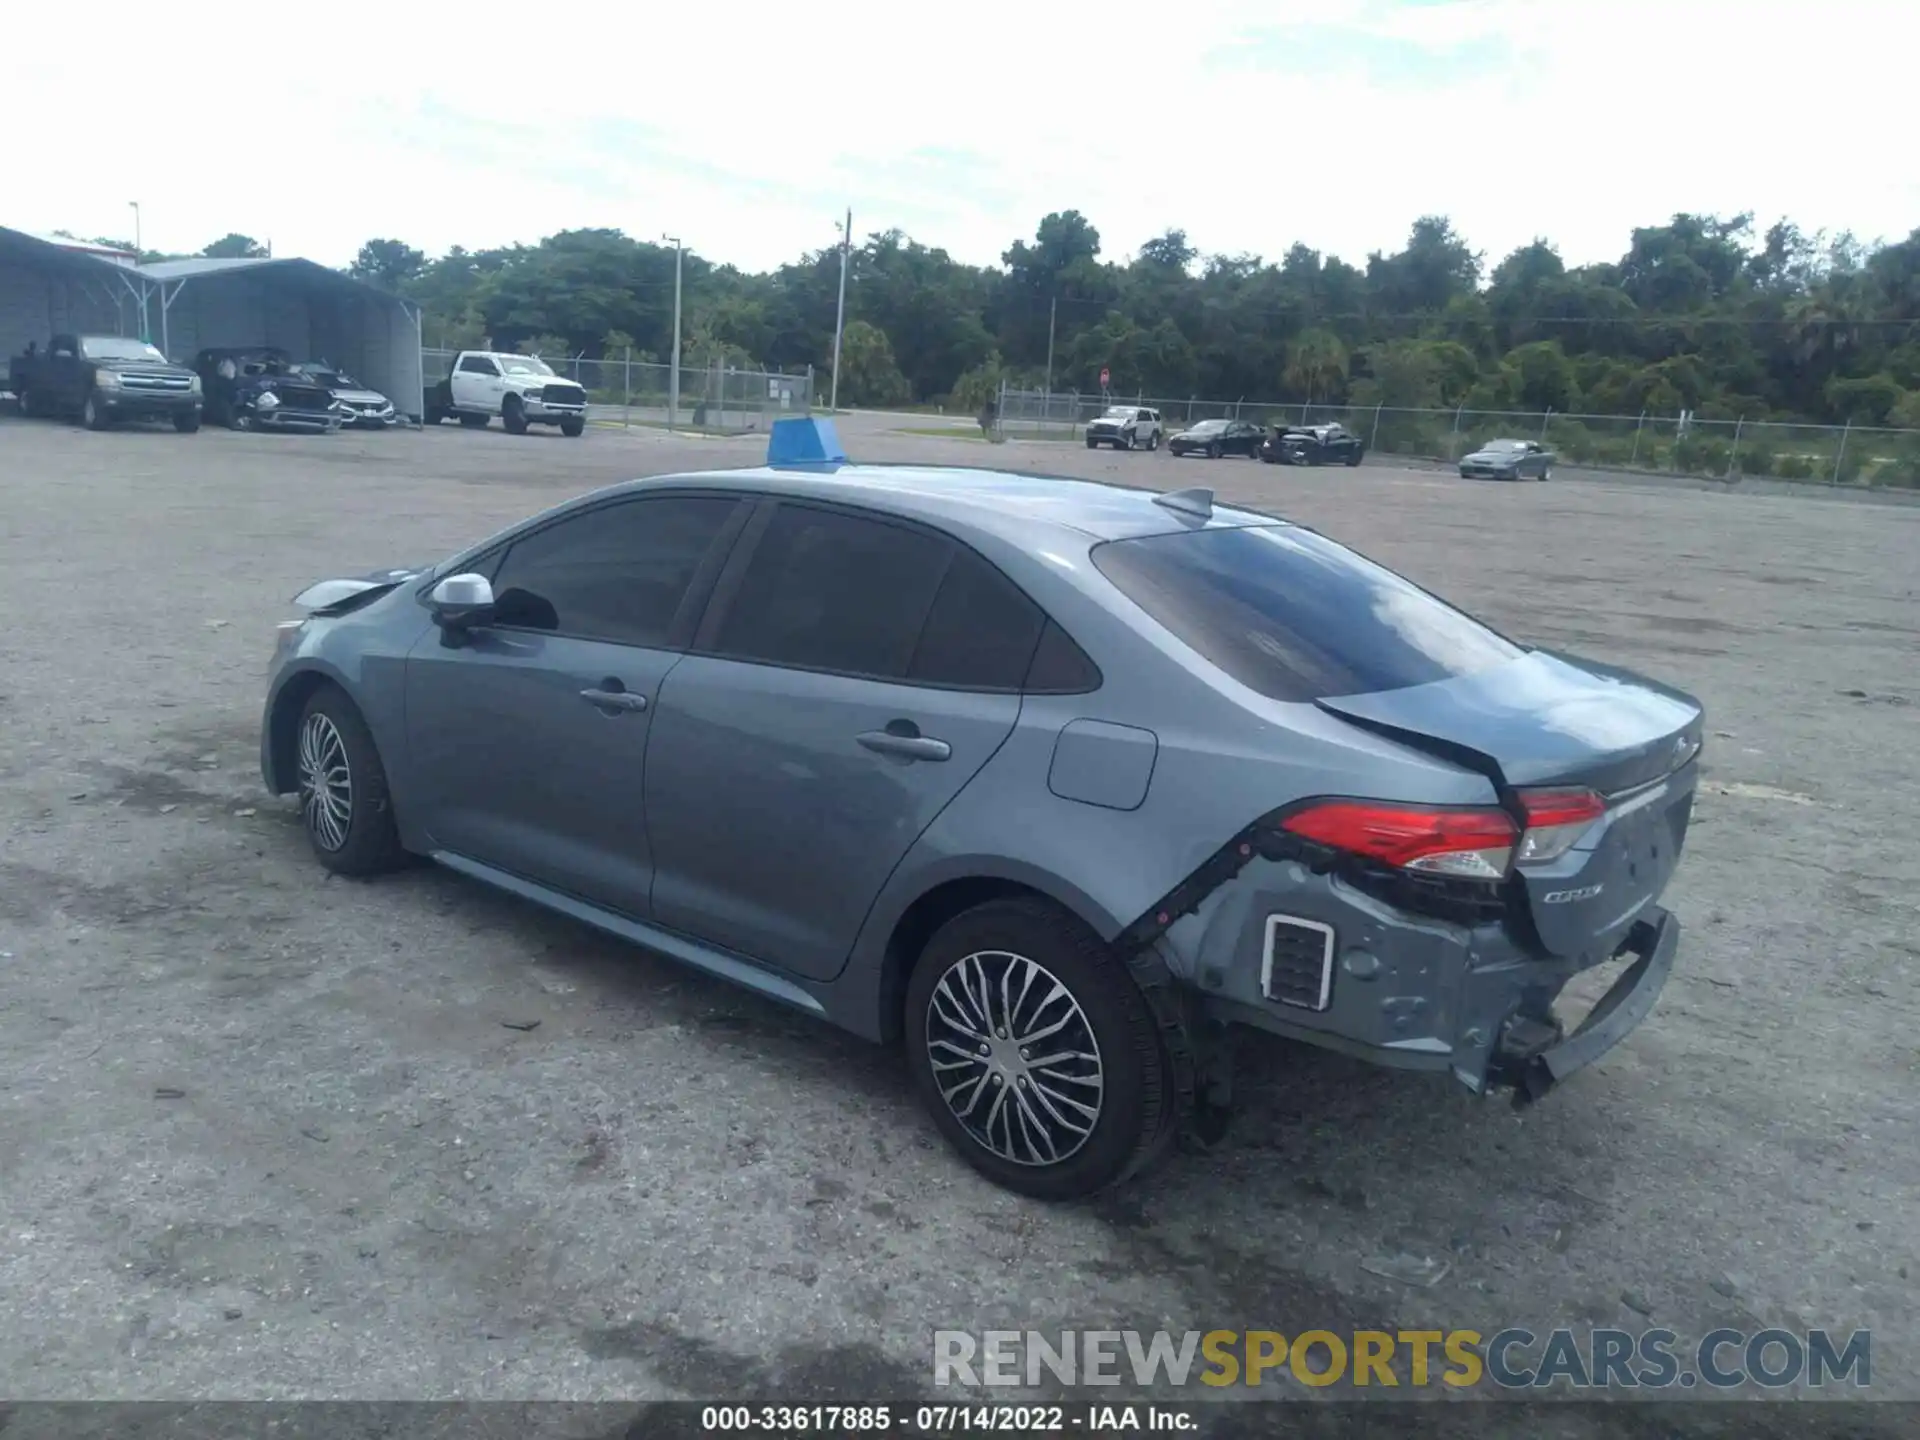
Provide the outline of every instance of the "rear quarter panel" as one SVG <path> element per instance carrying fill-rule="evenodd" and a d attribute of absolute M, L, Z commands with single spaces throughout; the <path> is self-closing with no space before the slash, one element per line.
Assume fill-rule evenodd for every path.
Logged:
<path fill-rule="evenodd" d="M 1064 904 L 1104 939 L 1112 940 L 1257 817 L 1311 794 L 1386 796 L 1437 803 L 1485 803 L 1493 794 L 1484 777 L 1431 759 L 1306 705 L 1271 702 L 1235 684 L 1150 621 L 1093 569 L 1086 547 L 1034 564 L 992 552 L 984 541 L 978 547 L 1001 563 L 1100 665 L 1105 683 L 1091 695 L 1026 696 L 1013 732 L 988 764 L 920 836 L 877 896 L 842 979 L 837 1006 L 845 1023 L 864 1033 L 885 1033 L 882 980 L 890 939 L 901 918 L 920 897 L 948 881 L 983 876 L 1022 883 Z M 1158 741 L 1145 799 L 1128 811 L 1061 797 L 1048 784 L 1061 731 L 1078 719 L 1150 730 Z M 1191 955 L 1169 956 L 1177 972 L 1191 974 Z"/>

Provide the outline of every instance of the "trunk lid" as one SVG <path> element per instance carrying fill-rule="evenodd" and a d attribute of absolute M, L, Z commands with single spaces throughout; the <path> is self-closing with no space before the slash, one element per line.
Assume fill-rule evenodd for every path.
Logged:
<path fill-rule="evenodd" d="M 1704 720 L 1701 704 L 1683 692 L 1615 667 L 1535 650 L 1503 665 L 1454 679 L 1378 693 L 1321 699 L 1319 707 L 1351 722 L 1481 771 L 1494 781 L 1511 807 L 1517 790 L 1550 787 L 1590 787 L 1606 800 L 1607 810 L 1557 859 L 1515 867 L 1515 879 L 1538 937 L 1549 952 L 1596 962 L 1610 956 L 1641 913 L 1660 896 L 1676 868 L 1691 815 Z"/>

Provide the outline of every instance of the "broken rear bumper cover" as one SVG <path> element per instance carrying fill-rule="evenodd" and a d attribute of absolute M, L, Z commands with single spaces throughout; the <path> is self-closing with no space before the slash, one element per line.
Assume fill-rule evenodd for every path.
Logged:
<path fill-rule="evenodd" d="M 1501 920 L 1447 920 L 1418 915 L 1294 862 L 1252 858 L 1240 871 L 1211 890 L 1183 915 L 1178 901 L 1162 910 L 1168 922 L 1147 939 L 1208 1022 L 1256 1027 L 1392 1068 L 1447 1072 L 1475 1094 L 1511 1090 L 1516 1106 L 1529 1103 L 1612 1049 L 1651 1012 L 1672 970 L 1682 928 L 1672 913 L 1650 903 L 1624 929 L 1609 951 L 1555 958 L 1520 943 Z M 1620 958 L 1632 962 L 1570 1034 L 1553 1012 L 1556 999 L 1574 976 Z"/>

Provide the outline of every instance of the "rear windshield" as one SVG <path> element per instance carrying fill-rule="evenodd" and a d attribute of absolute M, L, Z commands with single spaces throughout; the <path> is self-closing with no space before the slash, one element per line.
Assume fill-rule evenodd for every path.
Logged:
<path fill-rule="evenodd" d="M 1091 552 L 1100 572 L 1165 628 L 1229 676 L 1268 698 L 1293 702 L 1394 690 L 1475 673 L 1526 654 L 1522 648 L 1392 572 L 1309 530 L 1287 525 L 1202 530 L 1108 542 Z"/>

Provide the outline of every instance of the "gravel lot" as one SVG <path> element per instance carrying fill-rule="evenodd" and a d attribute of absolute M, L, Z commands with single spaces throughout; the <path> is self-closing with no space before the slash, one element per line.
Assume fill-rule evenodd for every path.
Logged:
<path fill-rule="evenodd" d="M 1653 1017 L 1607 1061 L 1525 1116 L 1447 1087 L 1276 1043 L 1246 1048 L 1239 1125 L 1217 1153 L 1184 1157 L 1094 1208 L 1048 1209 L 992 1189 L 946 1152 L 914 1106 L 899 1059 L 433 869 L 365 886 L 323 878 L 284 803 L 261 795 L 255 749 L 264 664 L 287 597 L 311 579 L 436 558 L 535 509 L 617 477 L 758 461 L 763 445 L 598 429 L 581 441 L 452 430 L 327 438 L 0 427 L 0 1197 L 0 1396 L 56 1398 L 624 1398 L 925 1392 L 934 1329 L 1627 1326 L 1873 1329 L 1875 1395 L 1916 1399 L 1920 1119 L 1913 970 L 1920 953 L 1920 780 L 1911 761 L 1920 685 L 1914 600 L 1920 509 L 1581 482 L 1505 487 L 1383 467 L 1308 471 L 916 437 L 852 416 L 840 429 L 860 459 L 1002 464 L 1168 486 L 1200 484 L 1315 524 L 1529 640 L 1635 666 L 1700 694 L 1710 711 L 1705 795 L 1671 903 L 1687 926 L 1680 965 Z M 1362 1266 L 1403 1250 L 1451 1263 L 1431 1289 L 1380 1280 Z"/>

